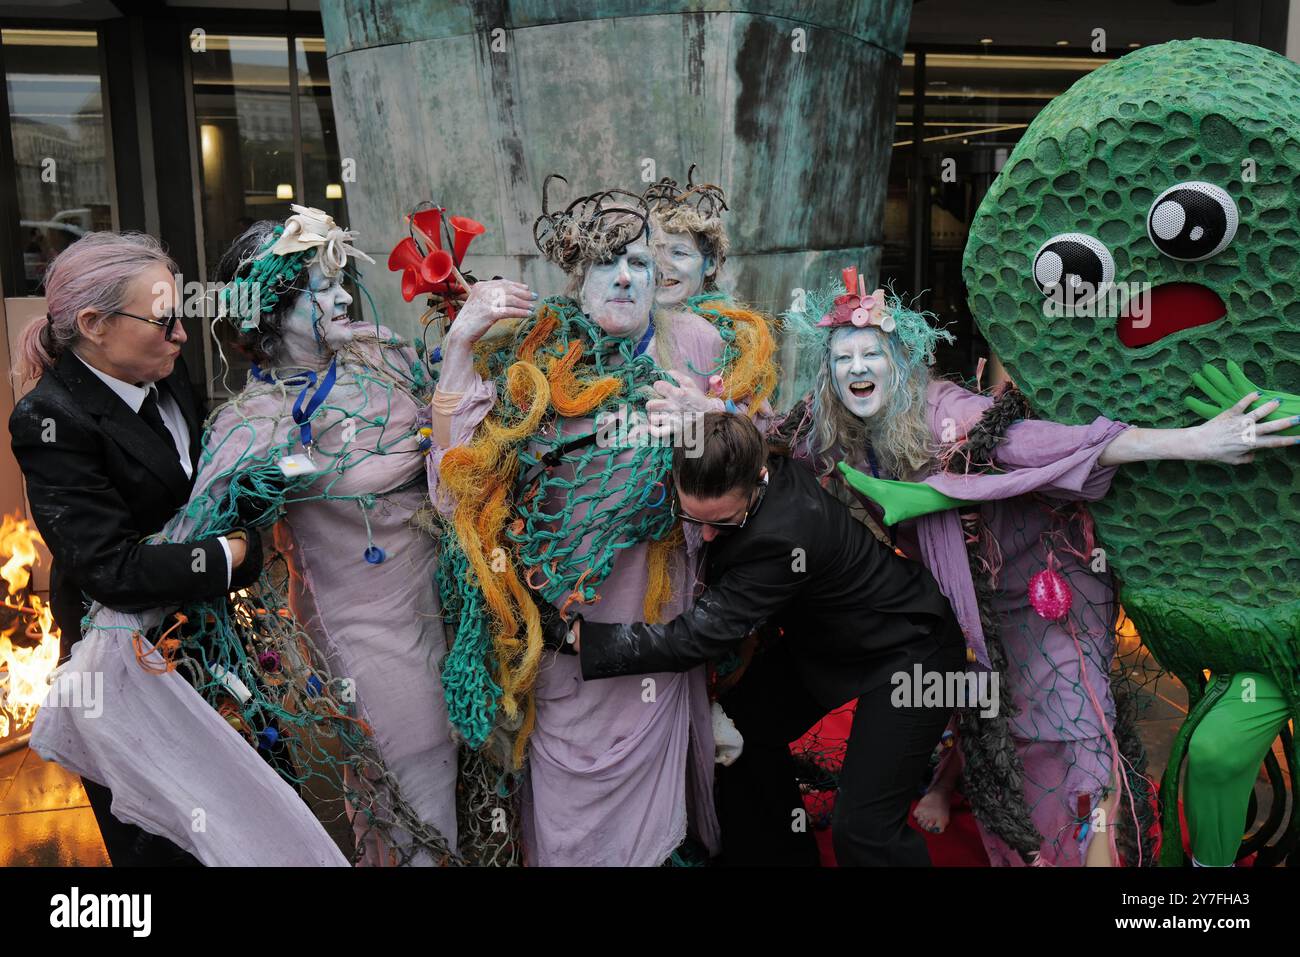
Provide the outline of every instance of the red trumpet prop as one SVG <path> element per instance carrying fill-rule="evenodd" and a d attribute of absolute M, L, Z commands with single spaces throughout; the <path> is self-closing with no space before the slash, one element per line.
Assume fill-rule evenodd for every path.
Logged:
<path fill-rule="evenodd" d="M 441 237 L 443 208 L 439 206 L 413 214 L 409 217 L 410 223 L 414 231 L 435 249 L 442 249 Z"/>
<path fill-rule="evenodd" d="M 443 245 L 444 208 L 434 207 L 409 215 L 407 219 L 412 236 L 402 240 L 391 252 L 388 263 L 390 271 L 402 271 L 402 296 L 408 302 L 421 295 L 443 298 L 443 304 L 432 306 L 431 313 L 441 309 L 449 319 L 454 318 L 456 303 L 468 294 L 468 284 L 459 269 L 472 240 L 486 231 L 484 225 L 468 217 L 458 216 L 447 217 L 446 225 L 450 227 L 452 248 L 450 252 Z"/>
<path fill-rule="evenodd" d="M 443 250 L 435 249 L 426 256 L 422 254 L 414 240 L 408 237 L 400 242 L 391 252 L 388 261 L 388 268 L 392 271 L 402 271 L 402 296 L 408 303 L 417 296 L 434 292 L 437 285 L 445 281 L 451 270 L 451 256 Z"/>
<path fill-rule="evenodd" d="M 453 216 L 448 221 L 454 233 L 454 244 L 453 253 L 456 267 L 459 267 L 463 261 L 464 255 L 473 239 L 483 233 L 487 227 L 480 223 L 467 217 Z"/>
<path fill-rule="evenodd" d="M 454 265 L 451 254 L 441 249 L 435 249 L 426 256 L 421 265 L 421 275 L 428 282 L 435 285 L 445 282 L 452 272 Z"/>

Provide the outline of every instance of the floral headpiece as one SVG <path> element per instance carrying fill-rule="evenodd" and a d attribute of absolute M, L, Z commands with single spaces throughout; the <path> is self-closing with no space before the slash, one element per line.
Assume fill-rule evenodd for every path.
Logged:
<path fill-rule="evenodd" d="M 871 326 L 879 328 L 883 333 L 891 333 L 895 328 L 895 321 L 883 289 L 876 289 L 871 295 L 866 294 L 865 277 L 859 275 L 856 267 L 846 267 L 842 273 L 846 293 L 835 298 L 834 307 L 817 322 L 818 327 L 836 327 L 850 325 L 860 328 Z"/>
<path fill-rule="evenodd" d="M 317 260 L 325 275 L 332 278 L 340 274 L 345 267 L 349 255 L 374 263 L 371 257 L 350 244 L 357 238 L 353 231 L 338 226 L 330 215 L 322 210 L 291 204 L 294 213 L 285 222 L 282 233 L 269 252 L 278 256 L 315 249 L 319 251 Z"/>
<path fill-rule="evenodd" d="M 346 266 L 349 254 L 373 264 L 373 259 L 350 244 L 357 236 L 351 231 L 339 227 L 330 215 L 321 210 L 292 204 L 293 213 L 283 225 L 276 226 L 269 241 L 262 246 L 256 255 L 241 263 L 234 276 L 218 295 L 218 316 L 236 324 L 241 334 L 259 329 L 262 316 L 272 312 L 302 270 L 318 262 L 324 275 L 333 278 L 338 276 Z"/>
<path fill-rule="evenodd" d="M 777 411 L 786 411 L 813 387 L 826 354 L 831 334 L 838 328 L 876 328 L 899 339 L 910 370 L 933 364 L 937 343 L 956 341 L 951 333 L 933 324 L 937 318 L 933 313 L 914 309 L 889 287 L 865 294 L 865 284 L 854 267 L 842 270 L 842 279 L 833 279 L 824 287 L 807 289 L 800 304 L 782 314 L 783 335 L 793 343 L 794 362 L 788 372 Z M 846 285 L 851 280 L 857 292 L 851 292 Z"/>

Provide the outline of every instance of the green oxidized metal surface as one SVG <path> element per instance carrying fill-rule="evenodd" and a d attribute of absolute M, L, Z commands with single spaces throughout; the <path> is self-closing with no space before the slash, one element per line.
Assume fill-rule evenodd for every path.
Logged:
<path fill-rule="evenodd" d="M 572 186 L 555 183 L 551 198 L 562 207 L 579 191 L 610 185 L 639 190 L 662 175 L 684 180 L 690 164 L 699 164 L 697 179 L 722 185 L 733 210 L 728 220 L 733 250 L 726 267 L 737 295 L 773 312 L 788 308 L 795 289 L 823 279 L 854 261 L 873 275 L 882 249 L 884 209 L 901 55 L 912 4 L 906 0 L 384 0 L 321 0 L 341 157 L 351 161 L 344 187 L 350 225 L 359 231 L 362 248 L 382 262 L 365 272 L 386 322 L 410 335 L 423 305 L 402 303 L 394 274 L 384 275 L 382 261 L 405 232 L 401 218 L 417 200 L 429 199 L 483 222 L 488 230 L 471 248 L 475 275 L 520 277 L 546 294 L 562 291 L 565 278 L 538 257 L 531 237 L 543 181 L 553 171 L 567 176 Z"/>
<path fill-rule="evenodd" d="M 332 54 L 387 44 L 450 37 L 499 26 L 507 30 L 584 21 L 623 19 L 648 16 L 741 13 L 782 19 L 791 23 L 831 27 L 848 36 L 876 45 L 901 58 L 911 7 L 910 2 L 895 0 L 656 0 L 386 0 L 379 2 L 324 0 L 320 7 Z M 629 42 L 634 42 L 635 33 L 629 29 Z"/>
<path fill-rule="evenodd" d="M 1300 68 L 1272 51 L 1226 41 L 1191 40 L 1135 51 L 1081 79 L 1037 116 L 1003 168 L 975 217 L 963 264 L 970 305 L 982 331 L 1040 414 L 1062 422 L 1085 423 L 1100 415 L 1136 425 L 1175 427 L 1199 424 L 1181 400 L 1194 392 L 1189 377 L 1205 363 L 1234 359 L 1257 386 L 1300 394 Z M 1091 508 L 1108 558 L 1121 583 L 1121 599 L 1159 660 L 1187 682 L 1203 667 L 1222 673 L 1257 669 L 1277 675 L 1295 701 L 1300 629 L 1300 456 L 1290 449 L 1259 451 L 1253 464 L 1146 463 L 1121 467 L 1108 497 Z M 1032 260 L 1045 242 L 1071 231 L 1094 237 L 1113 255 L 1116 283 L 1197 283 L 1215 292 L 1227 308 L 1224 317 L 1131 349 L 1120 341 L 1116 316 L 1048 315 L 1032 274 Z M 1240 227 L 1227 249 L 1200 262 L 1180 261 L 1162 253 L 1148 236 L 1147 218 L 1154 200 L 1167 188 L 1190 181 L 1205 181 L 1228 191 L 1240 215 Z"/>

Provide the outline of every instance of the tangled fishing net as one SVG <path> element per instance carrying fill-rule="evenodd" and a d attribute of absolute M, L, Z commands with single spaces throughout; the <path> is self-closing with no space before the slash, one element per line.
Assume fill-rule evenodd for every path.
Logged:
<path fill-rule="evenodd" d="M 621 549 L 651 540 L 650 579 L 643 607 L 645 620 L 656 621 L 670 595 L 666 561 L 679 540 L 665 484 L 671 464 L 671 448 L 661 444 L 619 446 L 596 442 L 593 430 L 577 435 L 571 420 L 617 414 L 620 406 L 638 403 L 658 380 L 671 377 L 646 353 L 635 355 L 632 341 L 609 337 L 570 300 L 553 297 L 501 344 L 482 347 L 477 356 L 480 374 L 497 383 L 498 404 L 470 444 L 447 451 L 439 476 L 457 504 L 440 555 L 439 579 L 445 613 L 455 623 L 456 639 L 443 672 L 451 719 L 470 747 L 482 747 L 497 726 L 512 735 L 511 761 L 519 767 L 534 716 L 530 692 L 542 650 L 538 612 L 529 591 L 566 611 L 570 605 L 594 602 Z M 774 384 L 770 339 L 760 342 L 765 330 L 731 314 L 724 301 L 701 304 L 714 312 L 728 345 L 716 369 L 692 371 L 719 376 L 758 393 Z"/>
<path fill-rule="evenodd" d="M 328 823 L 327 799 L 341 794 L 367 829 L 376 830 L 401 865 L 424 851 L 441 864 L 461 861 L 456 849 L 412 810 L 373 745 L 373 731 L 358 714 L 355 689 L 347 677 L 332 674 L 323 651 L 289 609 L 289 570 L 281 555 L 268 562 L 257 584 L 230 597 L 190 605 L 155 629 L 132 635 L 140 665 L 149 671 L 180 670 L 210 705 L 267 758 L 280 775 L 316 805 L 317 814 Z M 386 417 L 372 415 L 374 406 L 391 409 L 398 389 L 423 398 L 431 392 L 428 372 L 395 337 L 378 349 L 345 347 L 337 355 L 360 389 L 333 389 L 309 418 L 318 428 L 313 454 L 329 480 L 311 487 L 315 474 L 286 479 L 278 464 L 299 446 L 301 425 L 286 413 L 297 397 L 316 386 L 315 373 L 253 372 L 248 385 L 209 421 L 198 471 L 202 484 L 186 507 L 156 539 L 162 541 L 198 541 L 243 525 L 267 526 L 282 516 L 286 507 L 319 500 L 339 500 L 368 513 L 384 495 L 348 489 L 348 471 L 411 443 L 413 435 L 390 428 Z M 329 433 L 355 427 L 356 438 L 329 452 Z"/>

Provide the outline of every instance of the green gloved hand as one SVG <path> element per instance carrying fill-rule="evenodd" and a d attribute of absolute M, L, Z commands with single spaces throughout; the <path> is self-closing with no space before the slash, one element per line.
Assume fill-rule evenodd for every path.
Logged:
<path fill-rule="evenodd" d="M 892 526 L 910 519 L 945 510 L 975 503 L 950 497 L 926 484 L 902 481 L 877 479 L 852 468 L 844 462 L 839 462 L 838 467 L 848 484 L 885 508 L 884 520 L 886 525 Z"/>
<path fill-rule="evenodd" d="M 1262 421 L 1273 421 L 1300 416 L 1300 396 L 1278 391 L 1260 389 L 1246 377 L 1240 367 L 1233 360 L 1227 360 L 1226 365 L 1228 372 L 1226 377 L 1209 363 L 1205 364 L 1200 372 L 1192 375 L 1192 382 L 1209 399 L 1208 403 L 1192 396 L 1184 397 L 1184 403 L 1189 409 L 1208 420 L 1213 419 L 1245 396 L 1253 392 L 1260 392 L 1261 399 L 1250 406 L 1257 409 L 1261 404 L 1277 399 L 1282 404 Z M 1293 428 L 1276 433 L 1285 436 L 1300 436 L 1300 424 Z"/>

